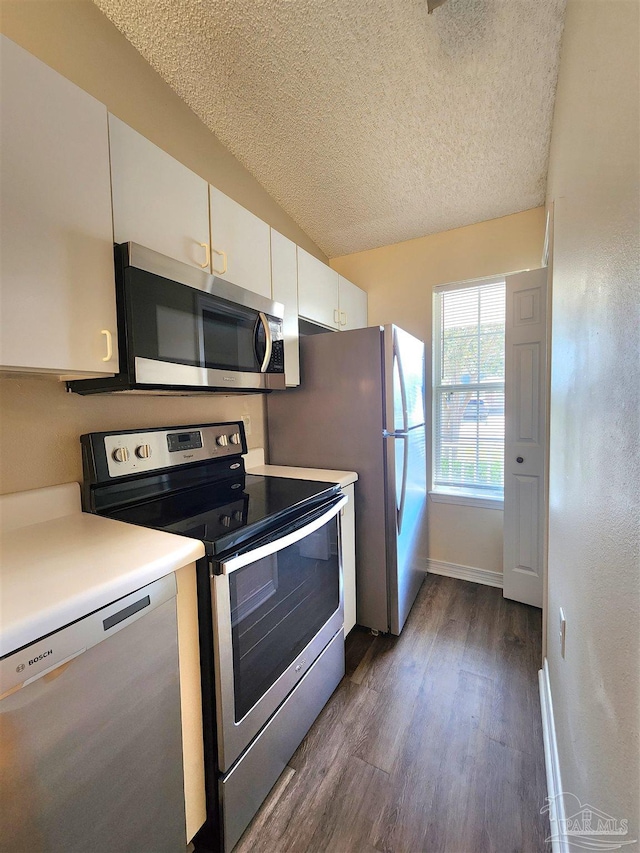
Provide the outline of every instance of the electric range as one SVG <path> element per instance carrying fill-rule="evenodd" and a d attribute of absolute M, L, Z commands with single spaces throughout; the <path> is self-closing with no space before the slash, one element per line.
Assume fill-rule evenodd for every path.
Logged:
<path fill-rule="evenodd" d="M 248 450 L 242 421 L 140 430 L 94 433 L 82 436 L 85 510 L 121 521 L 199 539 L 205 545 L 206 557 L 197 563 L 198 613 L 202 675 L 207 821 L 200 837 L 208 849 L 219 849 L 229 853 L 344 674 L 343 604 L 340 511 L 347 501 L 338 484 L 246 474 L 243 455 Z"/>

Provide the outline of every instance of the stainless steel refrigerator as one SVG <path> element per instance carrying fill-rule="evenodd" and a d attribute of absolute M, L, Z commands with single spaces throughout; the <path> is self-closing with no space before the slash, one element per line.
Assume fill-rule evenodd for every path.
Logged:
<path fill-rule="evenodd" d="M 395 325 L 385 325 L 349 331 L 306 336 L 300 339 L 301 379 L 300 387 L 270 394 L 267 401 L 269 448 L 269 462 L 276 464 L 355 470 L 360 476 L 355 489 L 357 593 L 357 624 L 384 632 L 400 633 L 426 573 L 426 436 L 424 401 L 424 344 Z"/>

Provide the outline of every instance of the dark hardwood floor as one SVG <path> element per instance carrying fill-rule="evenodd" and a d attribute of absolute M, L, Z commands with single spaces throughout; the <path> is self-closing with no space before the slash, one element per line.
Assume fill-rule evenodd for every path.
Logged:
<path fill-rule="evenodd" d="M 541 661 L 541 611 L 503 599 L 502 590 L 428 574 L 401 637 L 377 636 L 356 627 L 347 641 L 347 673 L 233 853 L 245 853 L 515 853 L 531 853 L 547 850 L 548 820 L 539 814 L 547 795 L 537 677 Z"/>

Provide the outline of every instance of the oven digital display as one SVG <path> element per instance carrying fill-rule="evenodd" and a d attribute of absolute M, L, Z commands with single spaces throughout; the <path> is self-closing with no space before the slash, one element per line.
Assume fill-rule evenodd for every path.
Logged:
<path fill-rule="evenodd" d="M 192 431 L 194 432 L 176 433 L 167 435 L 168 448 L 169 452 L 173 452 L 201 448 L 202 446 L 202 437 L 200 431 Z"/>

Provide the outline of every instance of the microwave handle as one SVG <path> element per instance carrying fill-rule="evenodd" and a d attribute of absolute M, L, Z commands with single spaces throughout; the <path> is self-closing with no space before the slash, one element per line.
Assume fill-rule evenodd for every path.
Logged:
<path fill-rule="evenodd" d="M 270 363 L 272 351 L 272 337 L 269 322 L 267 316 L 263 312 L 259 312 L 259 320 L 263 326 L 265 334 L 265 354 L 260 369 L 260 373 L 265 373 Z"/>
<path fill-rule="evenodd" d="M 268 543 L 231 558 L 221 563 L 221 573 L 227 575 L 238 569 L 271 555 L 299 541 L 323 526 L 341 511 L 342 507 L 347 503 L 348 499 L 346 495 L 342 495 L 339 499 L 334 502 L 328 510 L 302 527 Z"/>

